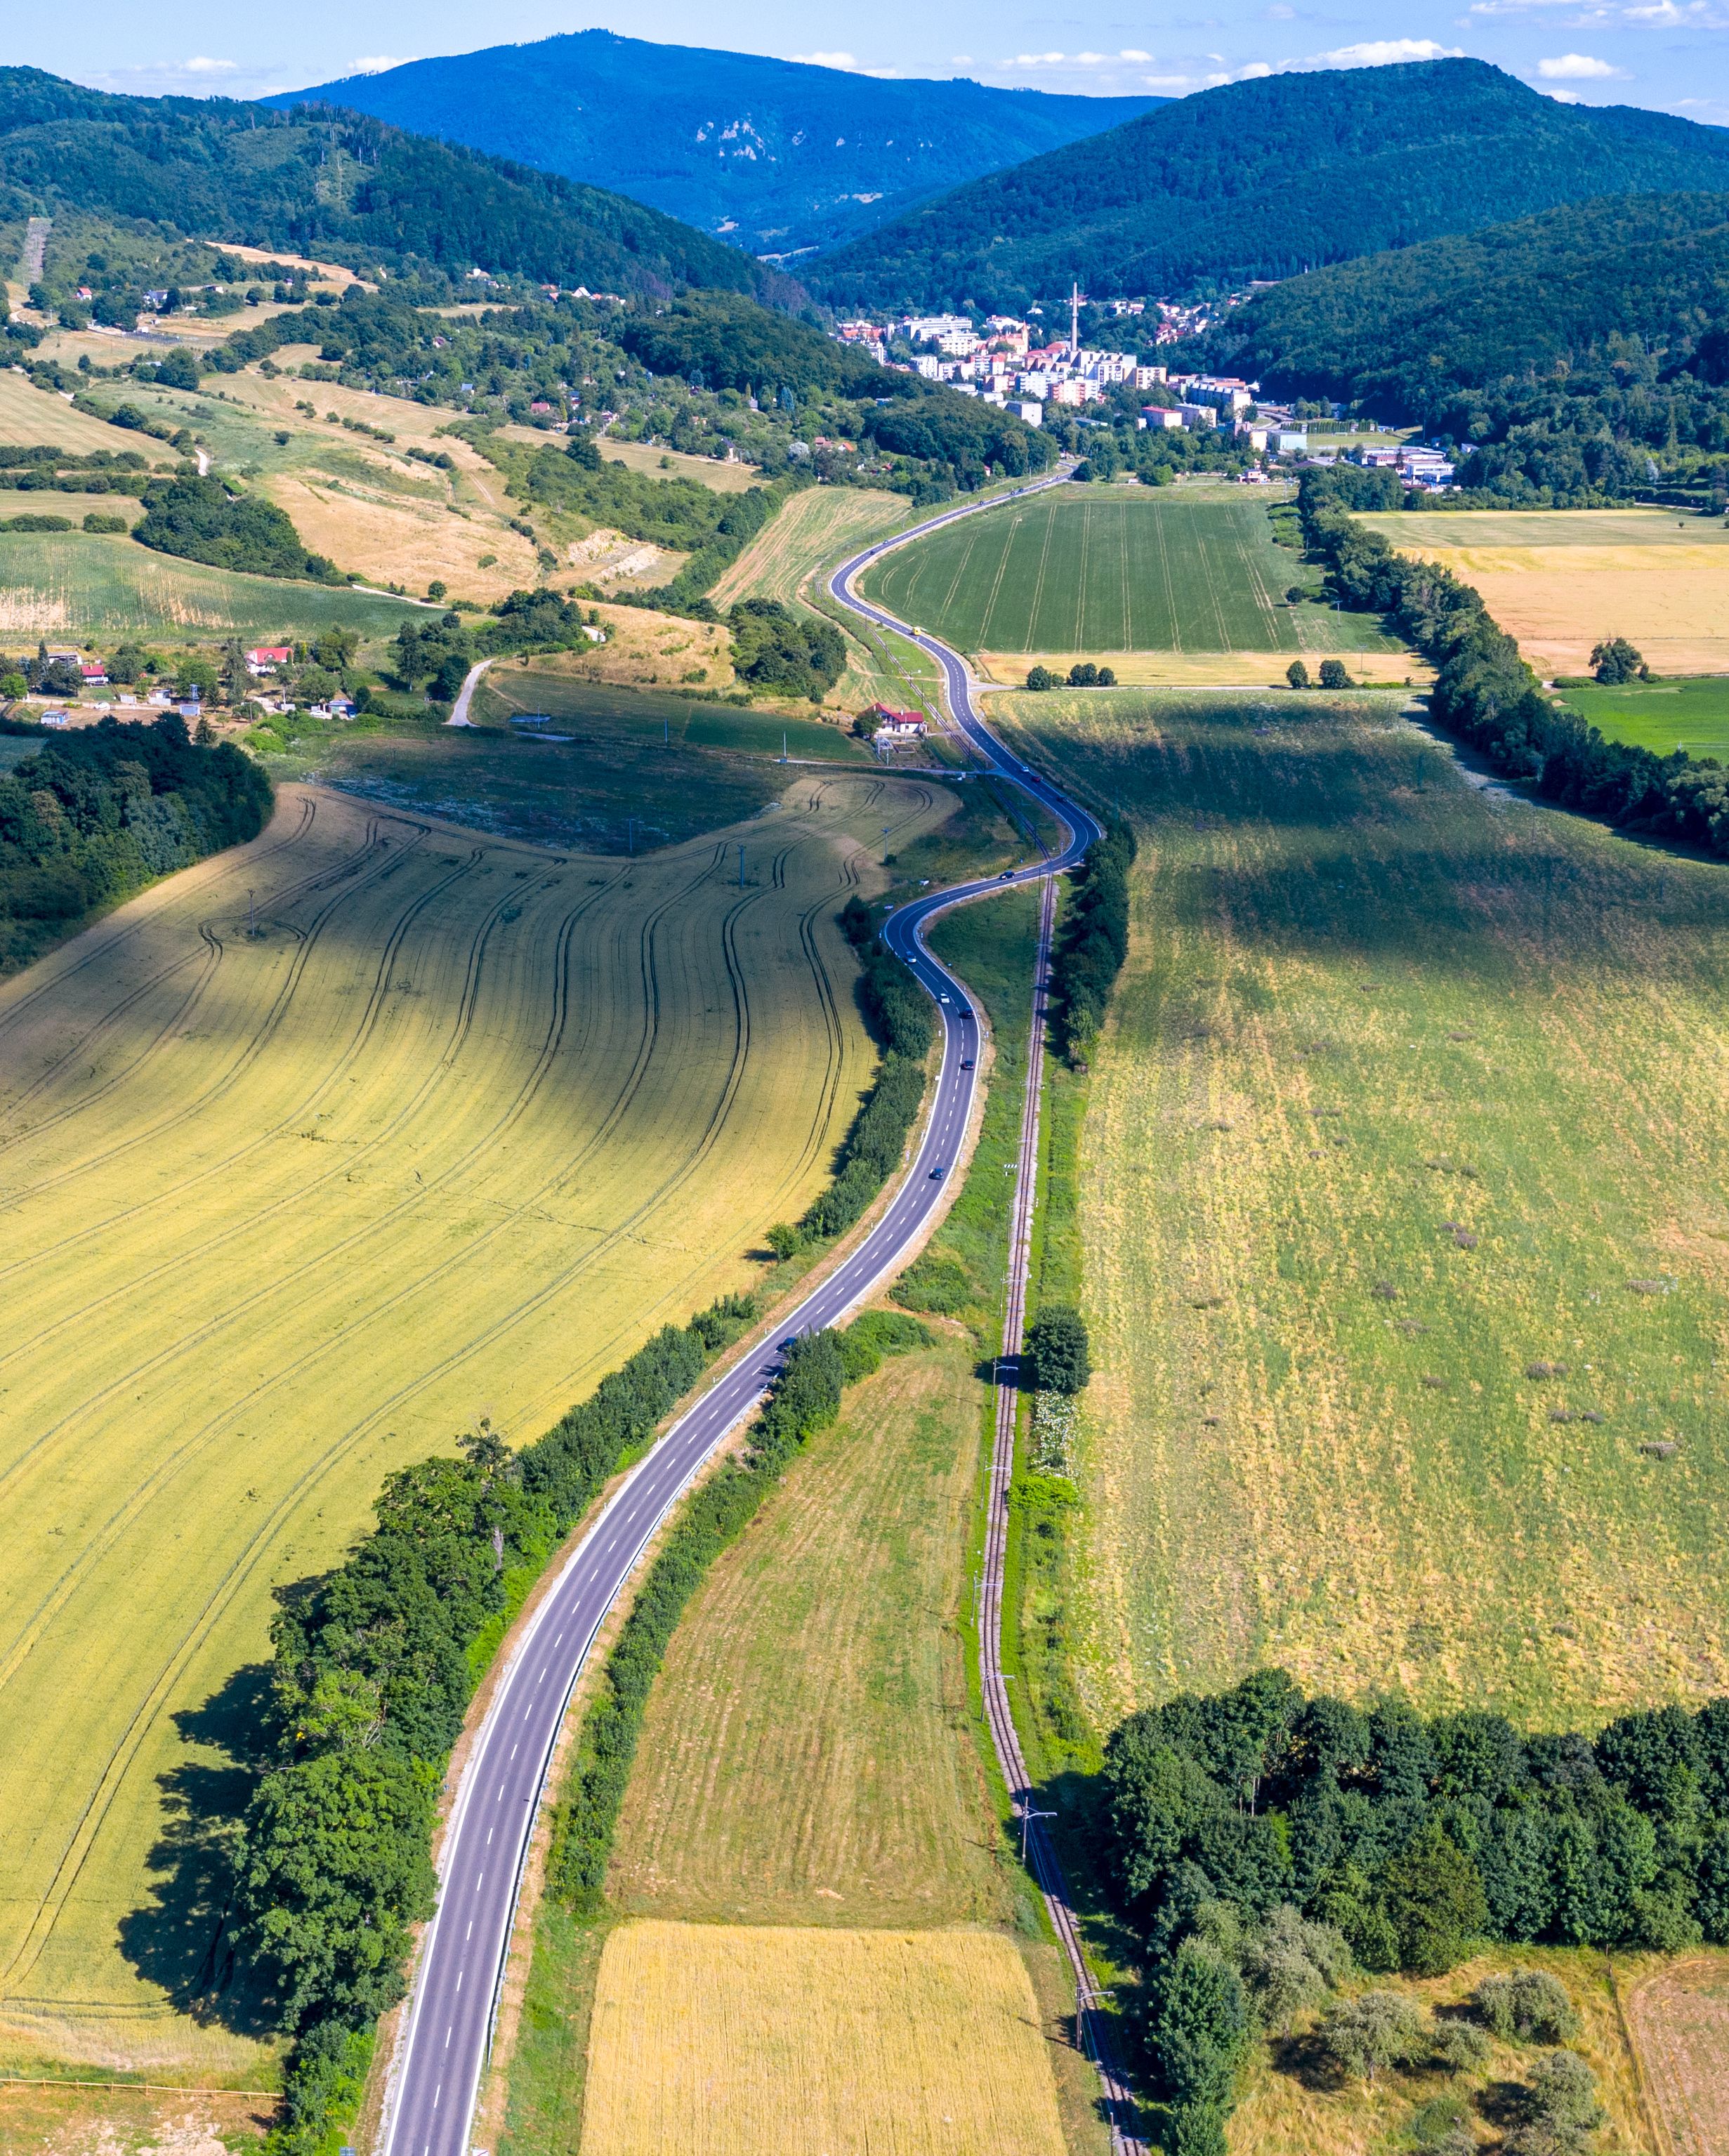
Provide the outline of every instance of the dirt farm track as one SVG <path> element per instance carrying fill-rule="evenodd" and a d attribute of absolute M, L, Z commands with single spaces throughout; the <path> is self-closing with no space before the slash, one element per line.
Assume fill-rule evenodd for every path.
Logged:
<path fill-rule="evenodd" d="M 834 914 L 885 824 L 907 838 L 945 812 L 929 788 L 861 776 L 804 781 L 749 824 L 637 860 L 567 857 L 380 811 L 327 791 L 287 787 L 261 839 L 161 885 L 0 991 L 0 1273 L 9 1319 L 0 1347 L 0 2026 L 21 2051 L 244 2079 L 250 2041 L 187 2020 L 173 2002 L 221 1975 L 217 1912 L 204 1906 L 201 1840 L 222 1830 L 228 1735 L 267 1650 L 273 1589 L 323 1568 L 365 1523 L 382 1478 L 486 1417 L 510 1440 L 531 1438 L 654 1328 L 752 1277 L 746 1251 L 818 1188 L 871 1065 Z"/>

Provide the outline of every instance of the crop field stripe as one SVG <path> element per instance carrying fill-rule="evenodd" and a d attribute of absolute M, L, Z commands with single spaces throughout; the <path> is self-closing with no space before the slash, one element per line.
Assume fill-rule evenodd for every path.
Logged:
<path fill-rule="evenodd" d="M 192 1121 L 220 1099 L 268 1045 L 286 1011 L 320 936 L 341 907 L 387 875 L 401 859 L 400 854 L 362 873 L 357 861 L 337 880 L 343 885 L 320 912 L 303 937 L 293 967 L 260 1030 L 253 1035 L 236 1061 L 199 1095 L 182 1103 L 168 1118 L 101 1154 L 88 1156 L 59 1174 L 13 1188 L 14 1198 L 34 1195 L 106 1167 L 119 1153 L 137 1145 L 158 1141 L 171 1130 Z M 0 1152 L 82 1114 L 90 1102 L 88 1096 L 0 1143 Z M 175 1029 L 172 1024 L 162 1027 L 126 1075 L 133 1078 L 151 1054 L 159 1050 Z M 201 985 L 208 987 L 217 968 L 213 964 Z M 223 954 L 219 942 L 214 948 L 217 963 Z M 424 827 L 410 845 L 418 845 Z"/>
<path fill-rule="evenodd" d="M 1133 576 L 1131 567 L 1127 515 L 1120 513 L 1118 522 L 1119 552 L 1119 570 L 1123 595 L 1123 644 L 1125 649 L 1134 649 Z"/>
<path fill-rule="evenodd" d="M 1159 560 L 1161 579 L 1165 596 L 1172 649 L 1180 652 L 1186 648 L 1183 639 L 1182 618 L 1176 602 L 1174 584 L 1168 549 L 1167 527 L 1163 519 L 1159 519 L 1154 526 Z"/>
<path fill-rule="evenodd" d="M 1002 588 L 1015 532 L 1024 521 L 1022 515 L 1017 511 L 1011 521 L 1010 528 L 998 550 L 996 567 L 979 627 L 977 642 L 980 649 L 988 649 L 990 644 L 990 629 Z"/>
<path fill-rule="evenodd" d="M 741 926 L 757 907 L 786 886 L 788 861 L 809 841 L 801 837 L 777 850 L 767 884 L 754 889 L 726 909 L 716 933 L 734 1000 L 732 1045 L 716 1096 L 708 1102 L 705 1126 L 649 1193 L 574 1262 L 454 1348 L 430 1370 L 422 1369 L 305 1465 L 290 1489 L 283 1492 L 208 1595 L 177 1646 L 157 1666 L 156 1679 L 115 1745 L 97 1787 L 90 1791 L 74 1847 L 64 1846 L 50 1889 L 14 1959 L 10 1978 L 14 1988 L 28 1972 L 70 1890 L 156 1709 L 204 1641 L 291 1512 L 363 1436 L 451 1368 L 502 1337 L 616 1246 L 703 1166 L 736 1099 L 751 1048 L 750 995 L 736 943 Z M 617 1098 L 598 1130 L 556 1162 L 540 1190 L 516 1201 L 505 1218 L 438 1265 L 418 1271 L 391 1294 L 345 1323 L 345 1348 L 356 1331 L 371 1327 L 454 1269 L 483 1254 L 486 1242 L 570 1179 L 585 1154 L 603 1142 L 628 1101 Z M 835 1102 L 841 1068 L 839 1003 L 814 942 L 815 921 L 829 901 L 820 895 L 798 911 L 795 945 L 808 976 L 817 984 L 820 1047 L 816 1101 L 800 1152 L 807 1160 L 820 1142 L 823 1129 L 822 1102 Z M 266 1394 L 297 1377 L 327 1350 L 317 1346 L 236 1399 L 228 1399 L 217 1416 L 182 1442 L 143 1483 L 134 1486 L 132 1499 L 99 1540 L 110 1548 L 142 1504 L 159 1496 L 213 1436 L 239 1422 Z M 643 1004 L 632 1073 L 623 1091 L 634 1094 L 653 1054 L 660 1026 L 664 992 L 653 920 L 643 923 L 634 941 Z M 473 933 L 463 968 L 464 978 L 454 1026 L 418 1091 L 424 1096 L 450 1066 L 475 1019 L 487 939 L 501 915 L 503 899 L 495 899 L 485 921 Z M 478 1139 L 423 1189 L 399 1202 L 385 1214 L 301 1259 L 290 1272 L 296 1278 L 386 1230 L 456 1176 L 497 1134 L 495 1130 Z M 576 915 L 596 901 L 591 895 L 567 911 L 559 931 L 560 1008 L 551 1024 L 538 1073 L 532 1073 L 500 1121 L 517 1120 L 552 1058 L 571 998 L 570 942 Z M 654 914 L 657 921 L 719 870 L 725 857 L 717 855 L 690 883 L 670 894 Z M 367 1040 L 377 1022 L 377 990 L 392 981 L 394 956 L 373 969 L 373 994 L 361 1027 Z M 167 1359 L 194 1349 L 243 1313 L 238 1306 L 167 1353 Z M 392 952 L 400 949 L 408 927 L 399 918 L 393 923 Z M 400 1106 L 389 1127 L 393 1132 L 413 1112 L 413 1102 Z M 280 1277 L 257 1289 L 252 1301 L 281 1292 Z M 362 1156 L 350 1154 L 339 1170 L 324 1172 L 316 1181 L 327 1183 Z M 138 1378 L 145 1366 L 136 1364 L 110 1391 Z M 520 899 L 528 894 L 521 884 L 505 887 L 505 897 Z M 850 882 L 857 872 L 849 862 L 838 880 Z M 926 789 L 919 789 L 921 808 L 935 805 Z M 58 1596 L 61 1601 L 73 1584 L 63 1574 Z M 101 1553 L 87 1544 L 83 1558 L 92 1560 Z M 374 1150 L 386 1133 L 375 1134 L 367 1142 Z M 544 870 L 538 882 L 555 880 Z M 661 1299 L 679 1291 L 669 1285 Z M 626 1323 L 640 1324 L 639 1311 Z M 818 826 L 811 839 L 826 836 Z"/>
<path fill-rule="evenodd" d="M 1044 528 L 1039 562 L 1031 601 L 1027 611 L 1027 617 L 1029 625 L 1038 621 L 1041 617 L 1046 570 L 1054 520 L 1047 514 L 1044 519 Z"/>

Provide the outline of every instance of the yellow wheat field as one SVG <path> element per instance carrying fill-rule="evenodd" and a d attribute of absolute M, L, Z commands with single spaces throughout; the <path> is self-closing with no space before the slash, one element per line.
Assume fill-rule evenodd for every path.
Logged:
<path fill-rule="evenodd" d="M 531 1439 L 654 1329 L 750 1279 L 746 1250 L 818 1188 L 872 1064 L 834 915 L 885 821 L 911 838 L 945 811 L 929 789 L 859 777 L 802 783 L 749 824 L 637 860 L 562 857 L 292 788 L 261 839 L 163 884 L 0 990 L 0 1267 L 7 1312 L 0 1378 L 0 2041 L 136 2068 L 194 2061 L 205 2074 L 252 2071 L 245 2040 L 192 2026 L 171 2005 L 223 1974 L 196 1843 L 227 1769 L 223 1717 L 244 1727 L 234 1672 L 265 1657 L 274 1589 L 324 1567 L 365 1524 L 382 1479 L 485 1416 L 513 1441 Z"/>
<path fill-rule="evenodd" d="M 1624 636 L 1638 646 L 1654 670 L 1666 675 L 1729 672 L 1729 536 L 1721 523 L 1655 508 L 1614 511 L 1491 512 L 1385 516 L 1364 520 L 1403 552 L 1445 567 L 1479 590 L 1496 621 L 1518 641 L 1523 655 L 1545 675 L 1584 672 L 1593 644 L 1612 636 Z"/>
<path fill-rule="evenodd" d="M 797 597 L 816 565 L 839 559 L 849 551 L 912 519 L 916 513 L 906 498 L 875 490 L 811 488 L 793 495 L 721 576 L 711 596 L 722 609 L 744 598 L 770 598 L 789 603 Z"/>
<path fill-rule="evenodd" d="M 737 2156 L 1063 2156 L 1065 2146 L 1039 2009 L 1024 1967 L 1013 1943 L 997 1933 L 963 1931 L 907 1933 L 710 1926 L 636 1921 L 613 1933 L 601 1963 L 591 2032 L 582 2156 L 660 2156 L 676 2149 Z"/>

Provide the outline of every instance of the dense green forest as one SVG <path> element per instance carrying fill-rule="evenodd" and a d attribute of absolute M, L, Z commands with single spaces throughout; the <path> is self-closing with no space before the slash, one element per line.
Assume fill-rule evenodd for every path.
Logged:
<path fill-rule="evenodd" d="M 1132 1716 L 1110 1738 L 1102 1778 L 1110 1866 L 1118 1900 L 1146 1942 L 1141 2007 L 1151 2051 L 1172 2107 L 1176 2148 L 1224 2151 L 1222 2123 L 1253 2040 L 1326 1998 L 1357 1970 L 1438 1975 L 1464 1958 L 1477 1939 L 1670 1950 L 1729 1939 L 1729 1699 L 1692 1712 L 1672 1707 L 1622 1717 L 1598 1736 L 1524 1733 L 1495 1713 L 1468 1712 L 1428 1719 L 1394 1700 L 1368 1707 L 1303 1692 L 1274 1669 L 1213 1697 L 1181 1697 Z M 1428 2057 L 1439 2075 L 1488 2056 L 1483 2035 L 1467 2043 L 1424 2022 L 1408 1999 L 1396 2047 L 1356 2063 L 1363 2000 L 1325 2018 L 1321 2042 L 1350 2071 Z M 1522 1993 L 1479 1991 L 1478 2022 L 1533 2041 L 1558 2043 L 1577 2030 L 1563 1989 L 1526 1982 Z M 1583 2149 L 1583 2137 L 1518 2143 L 1522 2151 Z"/>
<path fill-rule="evenodd" d="M 288 515 L 261 496 L 230 493 L 218 479 L 187 475 L 148 487 L 145 495 L 146 515 L 132 530 L 136 541 L 157 551 L 228 569 L 268 576 L 330 583 L 341 581 L 331 562 L 304 547 Z"/>
<path fill-rule="evenodd" d="M 1113 125 L 1167 100 L 1152 95 L 1104 97 L 997 88 L 966 80 L 892 80 L 748 53 L 652 44 L 600 28 L 421 59 L 268 99 L 283 108 L 325 103 L 367 112 L 399 126 L 619 191 L 757 254 L 829 245 L 883 223 L 914 201 Z M 744 124 L 721 136 L 716 113 L 739 115 Z"/>
<path fill-rule="evenodd" d="M 1506 500 L 1583 503 L 1623 495 L 1652 481 L 1655 462 L 1666 475 L 1729 474 L 1729 192 L 1608 198 L 1467 235 L 1439 239 L 1292 280 L 1254 300 L 1217 341 L 1216 357 L 1278 393 L 1341 398 L 1476 449 L 1460 470 L 1461 482 Z"/>
<path fill-rule="evenodd" d="M 416 261 L 465 271 L 469 266 L 622 292 L 664 292 L 681 285 L 712 285 L 768 295 L 795 290 L 751 258 L 624 197 L 398 130 L 368 116 L 330 110 L 286 113 L 226 100 L 120 97 L 84 88 L 31 68 L 0 68 L 0 217 L 15 218 L 38 210 L 95 211 L 172 225 L 178 232 L 333 258 L 357 267 L 400 267 Z"/>
<path fill-rule="evenodd" d="M 973 304 L 1014 307 L 1066 296 L 1072 277 L 1094 294 L 1177 294 L 1188 289 L 1291 276 L 1307 268 L 1521 217 L 1566 202 L 1636 190 L 1714 188 L 1729 185 L 1729 132 L 1629 107 L 1564 107 L 1479 60 L 1452 59 L 1337 73 L 1289 74 L 1190 96 L 1106 133 L 972 182 L 801 270 L 808 283 L 836 304 L 876 307 Z"/>
<path fill-rule="evenodd" d="M 13 971 L 91 909 L 118 901 L 155 878 L 257 834 L 270 809 L 271 788 L 259 766 L 232 745 L 196 746 L 178 716 L 170 714 L 154 725 L 113 721 L 59 735 L 41 734 L 43 747 L 0 778 L 0 970 Z"/>

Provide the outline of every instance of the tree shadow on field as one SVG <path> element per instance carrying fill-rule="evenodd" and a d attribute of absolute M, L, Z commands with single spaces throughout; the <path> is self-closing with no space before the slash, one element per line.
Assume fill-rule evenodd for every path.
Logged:
<path fill-rule="evenodd" d="M 173 1717 L 182 1740 L 203 1755 L 187 1758 L 158 1778 L 166 1823 L 146 1861 L 152 1882 L 147 1903 L 127 1913 L 118 1926 L 121 1952 L 142 1978 L 166 1991 L 177 2010 L 201 2025 L 213 2023 L 243 2035 L 264 2035 L 278 2025 L 262 1988 L 238 1948 L 230 1927 L 243 1817 L 259 1777 L 270 1761 L 271 1666 L 259 1662 L 239 1668 L 201 1706 Z"/>

